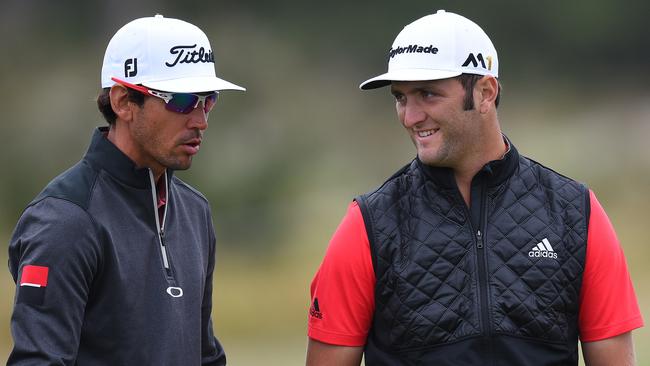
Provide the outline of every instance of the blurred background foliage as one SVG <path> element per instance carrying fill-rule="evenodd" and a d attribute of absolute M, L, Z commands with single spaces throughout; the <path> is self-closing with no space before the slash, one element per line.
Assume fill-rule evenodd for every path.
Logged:
<path fill-rule="evenodd" d="M 214 309 L 215 329 L 233 365 L 291 365 L 303 363 L 310 282 L 330 238 L 352 197 L 375 187 L 414 156 L 414 150 L 395 118 L 391 95 L 384 89 L 363 93 L 356 88 L 360 82 L 383 71 L 391 41 L 405 24 L 439 9 L 460 13 L 483 26 L 499 52 L 503 93 L 499 114 L 503 129 L 523 153 L 589 185 L 596 192 L 614 224 L 625 251 L 643 312 L 650 310 L 650 271 L 646 263 L 650 251 L 645 231 L 650 203 L 650 149 L 646 140 L 650 135 L 650 45 L 647 25 L 650 3 L 642 0 L 506 1 L 338 1 L 316 2 L 292 0 L 260 1 L 198 1 L 194 0 L 88 1 L 3 0 L 0 15 L 0 108 L 0 163 L 6 168 L 0 179 L 0 241 L 7 243 L 21 211 L 49 180 L 77 161 L 85 151 L 94 126 L 104 125 L 95 107 L 103 51 L 114 31 L 132 19 L 157 13 L 193 22 L 207 33 L 215 53 L 218 75 L 248 88 L 247 93 L 224 93 L 219 106 L 211 115 L 206 141 L 191 170 L 178 174 L 204 193 L 212 203 L 218 236 L 218 266 L 215 277 Z M 5 360 L 12 346 L 9 327 L 14 285 L 7 270 L 0 271 L 0 359 Z M 650 331 L 643 329 L 635 332 L 639 365 L 650 365 Z M 6 263 L 6 243 L 0 257 Z"/>

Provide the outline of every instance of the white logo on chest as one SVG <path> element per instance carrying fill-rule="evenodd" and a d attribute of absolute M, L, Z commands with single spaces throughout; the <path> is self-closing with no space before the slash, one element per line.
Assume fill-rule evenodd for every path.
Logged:
<path fill-rule="evenodd" d="M 558 258 L 557 254 L 552 247 L 551 244 L 547 238 L 544 238 L 541 242 L 537 243 L 528 253 L 528 256 L 532 258 L 547 258 L 556 259 Z"/>

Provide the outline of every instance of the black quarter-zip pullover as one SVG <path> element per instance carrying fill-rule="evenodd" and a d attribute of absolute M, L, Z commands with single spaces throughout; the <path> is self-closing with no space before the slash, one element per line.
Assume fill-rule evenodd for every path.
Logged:
<path fill-rule="evenodd" d="M 7 365 L 174 365 L 225 365 L 225 355 L 212 330 L 211 315 L 212 276 L 214 268 L 215 240 L 208 201 L 200 194 L 168 171 L 165 176 L 168 193 L 164 223 L 159 222 L 155 189 L 149 169 L 140 169 L 104 136 L 108 129 L 102 128 L 95 131 L 88 151 L 80 162 L 53 180 L 28 206 L 20 217 L 9 246 L 9 267 L 17 286 L 11 328 L 15 344 Z"/>

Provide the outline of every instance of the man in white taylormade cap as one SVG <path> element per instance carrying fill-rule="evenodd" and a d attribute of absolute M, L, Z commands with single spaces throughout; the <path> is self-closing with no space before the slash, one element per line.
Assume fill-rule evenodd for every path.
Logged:
<path fill-rule="evenodd" d="M 9 248 L 9 266 L 17 286 L 11 328 L 15 344 L 7 365 L 224 365 L 226 361 L 223 349 L 213 334 L 211 318 L 215 239 L 208 202 L 203 195 L 173 175 L 174 170 L 187 170 L 201 146 L 209 114 L 216 104 L 219 90 L 245 90 L 215 75 L 215 55 L 205 34 L 197 27 L 184 21 L 157 16 L 133 20 L 116 32 L 106 49 L 101 76 L 102 91 L 97 101 L 99 109 L 110 126 L 96 129 L 86 154 L 79 163 L 52 181 L 27 207 L 16 226 Z"/>
<path fill-rule="evenodd" d="M 309 313 L 307 365 L 359 365 L 363 354 L 367 365 L 578 365 L 578 339 L 587 365 L 631 365 L 635 363 L 631 331 L 643 324 L 623 254 L 610 222 L 590 189 L 519 154 L 511 141 L 502 134 L 497 116 L 500 90 L 498 79 L 499 60 L 492 42 L 478 25 L 459 15 L 442 10 L 412 22 L 399 33 L 388 54 L 388 72 L 361 83 L 361 90 L 389 86 L 395 98 L 397 115 L 417 149 L 417 157 L 372 192 L 357 196 L 330 242 L 327 253 L 311 285 L 312 302 Z"/>

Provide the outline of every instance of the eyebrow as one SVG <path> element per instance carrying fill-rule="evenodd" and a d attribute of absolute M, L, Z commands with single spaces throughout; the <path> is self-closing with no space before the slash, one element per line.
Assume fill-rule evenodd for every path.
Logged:
<path fill-rule="evenodd" d="M 435 94 L 442 95 L 443 94 L 440 88 L 434 87 L 436 86 L 432 86 L 426 85 L 428 86 L 421 86 L 411 87 L 406 90 L 402 91 L 403 90 L 397 90 L 392 87 L 391 88 L 391 94 L 397 94 L 395 93 L 402 94 L 416 93 L 425 92 L 430 92 Z"/>

